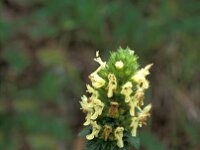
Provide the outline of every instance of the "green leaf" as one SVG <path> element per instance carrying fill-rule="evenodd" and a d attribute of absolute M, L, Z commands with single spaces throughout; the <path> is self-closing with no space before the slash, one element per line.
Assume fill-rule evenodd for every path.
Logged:
<path fill-rule="evenodd" d="M 2 18 L 0 18 L 0 42 L 6 43 L 7 40 L 11 37 L 12 37 L 12 36 L 16 31 L 16 26 L 12 23 Z M 1 11 L 1 7 L 0 9 Z"/>
<path fill-rule="evenodd" d="M 61 90 L 64 85 L 62 85 L 66 82 L 65 81 L 60 75 L 50 71 L 46 73 L 45 73 L 40 80 L 40 82 L 38 86 L 38 92 L 39 96 L 40 96 L 46 100 L 51 100 L 49 101 L 56 99 L 61 94 Z"/>
<path fill-rule="evenodd" d="M 129 141 L 130 145 L 137 149 L 141 148 L 140 147 L 140 141 L 139 137 L 128 136 L 130 137 L 128 137 L 128 143 Z"/>
<path fill-rule="evenodd" d="M 86 143 L 85 150 L 129 150 L 130 148 L 128 143 L 126 142 L 125 141 L 124 146 L 123 148 L 119 148 L 116 144 L 116 141 L 105 141 L 101 139 L 96 138 L 90 141 L 87 141 Z"/>
<path fill-rule="evenodd" d="M 85 150 L 97 150 L 98 143 L 96 141 L 92 140 L 91 141 L 87 141 L 85 146 Z"/>
<path fill-rule="evenodd" d="M 16 122 L 13 123 L 16 123 L 16 127 L 18 127 L 30 134 L 37 134 L 46 135 L 57 138 L 57 139 L 62 140 L 68 140 L 71 135 L 71 132 L 67 122 L 62 118 L 54 117 L 48 117 L 39 113 L 30 113 L 25 112 L 21 113 L 18 113 L 16 117 Z"/>
<path fill-rule="evenodd" d="M 165 146 L 162 142 L 161 142 L 157 136 L 152 133 L 148 131 L 145 131 L 140 133 L 141 137 L 140 135 L 141 142 L 147 150 L 167 150 L 166 144 Z"/>
<path fill-rule="evenodd" d="M 45 65 L 50 66 L 60 65 L 64 66 L 66 62 L 66 59 L 65 54 L 63 50 L 56 47 L 45 47 L 47 48 L 43 48 L 38 51 L 37 55 L 41 63 Z"/>
<path fill-rule="evenodd" d="M 4 49 L 3 56 L 12 68 L 13 69 L 18 73 L 22 72 L 27 66 L 29 62 L 28 58 L 27 57 L 23 51 L 14 50 L 8 49 L 6 49 L 5 51 Z"/>
<path fill-rule="evenodd" d="M 78 136 L 83 137 L 84 137 L 90 133 L 91 131 L 91 127 L 90 126 L 85 128 L 78 134 Z"/>

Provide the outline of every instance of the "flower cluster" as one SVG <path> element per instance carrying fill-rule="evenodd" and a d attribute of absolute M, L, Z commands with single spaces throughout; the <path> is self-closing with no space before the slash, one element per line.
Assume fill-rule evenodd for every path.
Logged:
<path fill-rule="evenodd" d="M 87 140 L 92 140 L 97 139 L 102 140 L 108 142 L 115 142 L 118 148 L 124 148 L 125 135 L 130 134 L 130 136 L 135 137 L 137 136 L 137 131 L 138 127 L 141 127 L 146 124 L 147 119 L 150 115 L 151 104 L 144 107 L 144 94 L 145 90 L 149 87 L 149 83 L 146 77 L 149 73 L 149 69 L 151 68 L 152 64 L 150 64 L 145 67 L 141 69 L 138 69 L 137 56 L 133 53 L 135 52 L 129 49 L 130 48 L 124 49 L 120 48 L 117 52 L 113 52 L 108 62 L 107 63 L 102 60 L 99 55 L 99 52 L 96 53 L 96 57 L 94 60 L 100 65 L 89 77 L 91 81 L 91 85 L 86 84 L 88 96 L 84 95 L 82 97 L 80 103 L 82 111 L 86 114 L 84 126 L 90 126 L 91 128 L 90 133 L 86 137 Z"/>

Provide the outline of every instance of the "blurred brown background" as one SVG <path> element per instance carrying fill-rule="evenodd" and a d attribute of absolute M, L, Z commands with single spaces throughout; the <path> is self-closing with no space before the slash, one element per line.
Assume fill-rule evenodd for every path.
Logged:
<path fill-rule="evenodd" d="M 141 145 L 141 150 L 200 150 L 200 60 L 200 0 L 123 0 L 72 0 L 0 0 L 0 150 L 83 150 L 84 139 L 79 138 L 77 134 L 81 130 L 84 117 L 79 108 L 79 101 L 81 96 L 85 91 L 85 83 L 89 82 L 87 76 L 97 66 L 93 60 L 96 50 L 100 50 L 103 60 L 108 59 L 110 50 L 115 50 L 120 46 L 125 47 L 129 46 L 139 57 L 139 63 L 143 66 L 149 63 L 154 63 L 150 77 L 151 87 L 146 94 L 146 102 L 153 102 L 152 117 L 148 125 L 140 131 Z"/>

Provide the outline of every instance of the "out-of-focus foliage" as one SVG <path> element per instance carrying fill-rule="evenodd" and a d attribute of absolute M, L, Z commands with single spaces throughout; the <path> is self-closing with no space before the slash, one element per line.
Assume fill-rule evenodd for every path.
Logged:
<path fill-rule="evenodd" d="M 24 0 L 1 0 L 0 3 L 0 149 L 8 150 L 51 149 L 76 149 L 71 147 L 72 140 L 75 138 L 82 121 L 80 114 L 78 101 L 84 89 L 83 82 L 94 66 L 91 62 L 94 55 L 94 50 L 100 49 L 106 57 L 110 52 L 101 50 L 114 50 L 120 46 L 124 47 L 128 46 L 136 51 L 139 56 L 142 64 L 154 62 L 153 72 L 151 78 L 151 89 L 147 94 L 149 99 L 153 100 L 152 124 L 142 132 L 141 139 L 142 149 L 150 150 L 163 149 L 187 149 L 195 150 L 200 148 L 199 142 L 200 128 L 200 103 L 199 99 L 200 95 L 199 88 L 200 90 L 200 60 L 200 53 L 199 49 L 200 45 L 200 0 L 126 0 L 104 0 L 100 1 L 94 0 L 34 0 L 30 1 Z"/>

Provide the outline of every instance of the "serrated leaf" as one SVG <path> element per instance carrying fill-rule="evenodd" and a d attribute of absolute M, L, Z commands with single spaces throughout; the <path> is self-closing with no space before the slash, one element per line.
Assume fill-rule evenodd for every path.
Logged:
<path fill-rule="evenodd" d="M 130 144 L 132 146 L 137 149 L 141 148 L 140 147 L 140 141 L 139 137 L 137 137 L 129 136 L 128 141 Z"/>
<path fill-rule="evenodd" d="M 83 137 L 84 137 L 90 133 L 91 131 L 91 127 L 87 127 L 83 129 L 78 135 L 78 136 Z"/>

